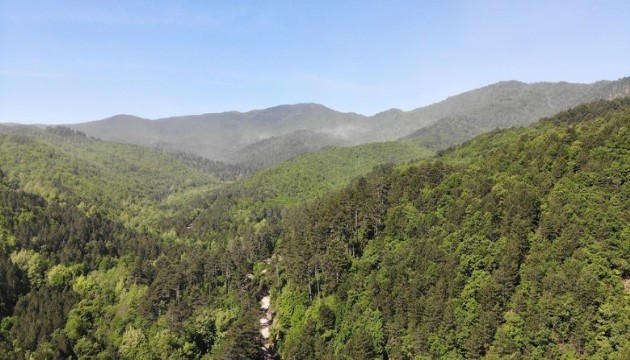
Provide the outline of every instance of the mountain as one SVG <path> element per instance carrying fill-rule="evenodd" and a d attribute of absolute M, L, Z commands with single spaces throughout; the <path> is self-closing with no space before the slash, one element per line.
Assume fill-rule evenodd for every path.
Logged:
<path fill-rule="evenodd" d="M 601 81 L 593 84 L 547 83 L 539 83 L 527 84 L 514 81 L 502 82 L 456 96 L 434 105 L 413 111 L 424 117 L 429 116 L 436 120 L 429 125 L 412 133 L 407 137 L 417 139 L 425 146 L 435 149 L 441 149 L 458 144 L 475 136 L 492 130 L 527 125 L 540 118 L 548 116 L 582 103 L 598 99 L 612 99 L 630 95 L 630 78 L 625 78 L 615 81 Z"/>
<path fill-rule="evenodd" d="M 228 184 L 217 184 L 214 177 L 196 169 L 207 165 L 185 153 L 177 158 L 156 150 L 93 139 L 69 127 L 0 127 L 0 358 L 19 359 L 41 358 L 332 359 L 515 358 L 628 358 L 630 354 L 630 224 L 630 131 L 630 98 L 579 105 L 526 127 L 492 131 L 432 156 L 413 139 L 342 148 L 333 146 L 300 156 Z"/>
<path fill-rule="evenodd" d="M 228 162 L 247 162 L 249 158 L 244 158 L 244 154 L 248 153 L 248 146 L 256 147 L 256 143 L 275 137 L 281 137 L 286 143 L 292 137 L 299 138 L 304 137 L 303 131 L 314 133 L 325 141 L 319 147 L 333 143 L 353 144 L 360 142 L 361 133 L 360 128 L 362 117 L 356 114 L 344 114 L 316 104 L 300 104 L 291 106 L 281 106 L 244 113 L 234 112 L 175 117 L 151 121 L 127 116 L 117 116 L 103 120 L 69 126 L 86 134 L 107 140 L 193 153 L 210 159 Z"/>
<path fill-rule="evenodd" d="M 319 358 L 386 359 L 438 358 L 461 359 L 600 358 L 623 359 L 630 357 L 630 240 L 630 98 L 599 102 L 579 106 L 525 128 L 493 131 L 433 157 L 403 167 L 381 168 L 338 191 L 292 209 L 283 217 L 283 230 L 279 237 L 276 259 L 261 276 L 270 286 L 275 341 L 281 358 Z M 283 281 L 276 281 L 274 269 L 283 269 Z"/>
<path fill-rule="evenodd" d="M 183 152 L 222 162 L 248 164 L 257 169 L 267 167 L 298 154 L 317 150 L 328 145 L 349 146 L 378 141 L 388 141 L 409 136 L 435 149 L 441 149 L 461 142 L 483 132 L 495 129 L 526 125 L 542 117 L 551 115 L 584 102 L 599 99 L 609 99 L 630 94 L 630 77 L 614 81 L 602 81 L 591 84 L 551 83 L 536 83 L 530 84 L 514 81 L 501 82 L 451 97 L 441 102 L 409 111 L 391 109 L 370 117 L 352 113 L 341 113 L 317 104 L 285 105 L 242 113 L 230 112 L 148 120 L 126 115 L 121 115 L 102 120 L 68 126 L 92 136 L 106 140 L 159 148 L 169 152 Z"/>

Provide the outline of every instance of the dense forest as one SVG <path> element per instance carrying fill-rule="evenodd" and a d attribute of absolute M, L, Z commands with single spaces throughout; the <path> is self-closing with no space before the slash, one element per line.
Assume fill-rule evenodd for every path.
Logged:
<path fill-rule="evenodd" d="M 274 285 L 278 323 L 276 334 L 282 358 L 584 358 L 630 358 L 630 262 L 630 186 L 627 179 L 630 174 L 630 100 L 583 105 L 527 128 L 497 131 L 440 154 L 437 158 L 400 168 L 383 168 L 355 181 L 344 190 L 296 209 L 288 214 L 278 251 L 284 258 L 283 278 Z"/>
<path fill-rule="evenodd" d="M 2 130 L 0 145 L 0 359 L 111 359 L 298 359 L 567 358 L 629 359 L 630 349 L 630 98 L 581 105 L 527 127 L 493 131 L 433 156 L 414 139 L 344 149 L 333 147 L 299 157 L 247 177 L 247 170 L 224 166 L 185 153 L 175 154 L 97 140 L 67 128 Z M 265 349 L 259 326 L 261 296 L 271 296 L 270 347 Z"/>

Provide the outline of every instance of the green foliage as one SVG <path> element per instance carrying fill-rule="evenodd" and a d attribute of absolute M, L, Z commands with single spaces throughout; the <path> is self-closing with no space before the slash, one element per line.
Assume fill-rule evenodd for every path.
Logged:
<path fill-rule="evenodd" d="M 156 261 L 160 253 L 173 255 L 187 265 L 188 273 L 179 267 L 173 270 L 186 275 L 185 284 L 203 285 L 199 281 L 205 274 L 198 274 L 193 267 L 200 264 L 202 257 L 191 263 L 189 256 L 180 257 L 187 247 L 166 246 L 158 239 L 149 234 L 138 233 L 109 218 L 98 208 L 64 204 L 27 193 L 3 181 L 0 191 L 0 213 L 4 238 L 0 255 L 0 277 L 2 284 L 0 315 L 4 318 L 0 345 L 5 353 L 14 358 L 63 358 L 70 357 L 85 358 L 126 356 L 133 358 L 154 353 L 148 345 L 149 337 L 147 321 L 140 316 L 140 306 L 148 293 L 149 285 L 126 280 L 131 275 L 136 260 Z M 202 317 L 175 331 L 174 344 L 169 353 L 205 354 L 210 351 L 214 337 L 206 338 L 203 328 L 206 320 Z M 177 306 L 194 309 L 199 306 L 199 291 L 192 292 L 185 289 Z M 164 308 L 174 315 L 178 308 L 168 305 Z M 204 255 L 192 250 L 190 254 Z M 184 323 L 185 316 L 176 323 Z"/>
<path fill-rule="evenodd" d="M 502 82 L 452 97 L 440 103 L 416 110 L 420 114 L 425 113 L 424 118 L 434 118 L 429 124 L 406 137 L 414 140 L 422 146 L 430 149 L 439 150 L 460 144 L 479 135 L 495 130 L 528 125 L 543 117 L 548 117 L 571 107 L 576 108 L 552 117 L 553 121 L 563 121 L 567 119 L 577 122 L 596 117 L 612 109 L 606 100 L 596 100 L 628 96 L 623 89 L 629 86 L 630 78 L 622 78 L 615 82 L 599 82 L 589 86 L 565 83 L 540 83 L 526 84 L 515 81 Z M 595 103 L 578 105 L 591 100 Z"/>
<path fill-rule="evenodd" d="M 32 286 L 38 286 L 43 284 L 44 273 L 47 268 L 47 263 L 44 257 L 43 257 L 38 253 L 31 249 L 22 249 L 19 251 L 13 252 L 10 257 L 11 258 L 11 262 L 21 270 L 25 272 L 28 277 L 29 281 Z"/>
<path fill-rule="evenodd" d="M 144 334 L 140 329 L 130 326 L 124 332 L 119 350 L 120 355 L 125 359 L 151 358 L 151 352 L 146 338 Z"/>
<path fill-rule="evenodd" d="M 225 336 L 213 351 L 212 357 L 218 359 L 232 360 L 249 359 L 256 360 L 265 358 L 260 344 L 258 329 L 257 312 L 249 310 L 242 313 L 230 327 Z"/>
<path fill-rule="evenodd" d="M 111 143 L 88 138 L 83 134 L 64 127 L 56 127 L 41 131 L 27 128 L 20 130 L 15 134 L 0 134 L 0 161 L 3 165 L 4 174 L 7 179 L 19 183 L 23 190 L 40 195 L 46 199 L 66 203 L 73 203 L 89 211 L 98 208 L 115 214 L 125 222 L 138 228 L 156 225 L 158 215 L 165 211 L 157 206 L 159 202 L 173 196 L 178 196 L 188 190 L 200 187 L 212 188 L 218 183 L 214 178 L 179 162 L 174 158 L 156 151 L 135 146 Z M 133 223 L 139 219 L 143 221 L 139 223 Z"/>
<path fill-rule="evenodd" d="M 535 358 L 628 358 L 630 350 L 630 210 L 630 105 L 626 99 L 581 106 L 527 128 L 495 131 L 431 158 L 398 165 L 374 165 L 422 158 L 428 153 L 409 141 L 378 144 L 348 149 L 330 148 L 289 162 L 217 190 L 214 179 L 163 154 L 140 148 L 96 141 L 69 129 L 27 130 L 0 137 L 0 356 L 10 358 L 86 358 L 261 359 L 278 354 L 280 358 L 320 359 Z M 261 350 L 259 297 L 268 290 L 272 299 L 271 351 Z"/>
<path fill-rule="evenodd" d="M 376 166 L 384 164 L 399 164 L 429 156 L 431 152 L 408 141 L 376 143 L 345 148 L 339 147 L 331 147 L 309 154 L 291 159 L 270 169 L 259 172 L 243 181 L 242 186 L 246 189 L 253 189 L 272 198 L 266 201 L 276 205 L 290 206 L 308 200 L 320 197 L 329 191 L 341 188 L 347 184 L 354 178 L 368 173 Z"/>
<path fill-rule="evenodd" d="M 252 168 L 242 164 L 229 164 L 218 161 L 210 160 L 192 153 L 179 151 L 171 151 L 165 150 L 166 153 L 174 157 L 180 161 L 204 172 L 211 174 L 224 181 L 235 180 L 255 172 Z"/>
<path fill-rule="evenodd" d="M 295 293 L 301 289 L 310 295 L 299 309 L 283 306 L 278 307 L 278 319 L 291 319 L 291 327 L 282 330 L 287 353 L 303 341 L 309 349 L 326 349 L 326 353 L 349 358 L 413 358 L 417 356 L 437 358 L 621 358 L 626 354 L 630 311 L 622 280 L 630 278 L 628 266 L 630 177 L 630 103 L 625 99 L 582 106 L 528 128 L 499 131 L 480 137 L 444 153 L 436 159 L 374 173 L 353 182 L 347 188 L 290 211 L 284 219 L 280 252 L 285 258 L 285 277 Z M 335 314 L 335 325 L 324 338 L 313 332 L 308 321 L 296 321 L 293 317 L 315 319 L 310 313 L 319 307 L 317 298 L 331 296 L 343 299 L 345 310 Z M 338 269 L 339 277 L 322 276 L 325 263 L 336 243 L 342 245 L 335 252 L 350 259 Z"/>
<path fill-rule="evenodd" d="M 85 264 L 76 264 L 69 266 L 63 264 L 59 264 L 54 266 L 49 269 L 46 275 L 46 281 L 49 286 L 54 287 L 59 287 L 63 288 L 71 285 L 71 281 L 78 275 L 82 273 L 85 269 Z"/>

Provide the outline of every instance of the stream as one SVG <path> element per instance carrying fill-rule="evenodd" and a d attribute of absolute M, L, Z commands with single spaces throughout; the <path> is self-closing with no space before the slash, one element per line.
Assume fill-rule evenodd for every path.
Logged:
<path fill-rule="evenodd" d="M 269 341 L 270 333 L 270 327 L 272 323 L 272 316 L 270 310 L 270 298 L 271 300 L 269 293 L 260 300 L 260 304 L 261 316 L 259 320 L 260 324 L 260 333 L 264 341 L 263 344 L 266 349 L 269 349 L 270 345 Z"/>
<path fill-rule="evenodd" d="M 264 285 L 258 295 L 260 299 L 259 304 L 260 304 L 259 321 L 259 330 L 262 340 L 262 349 L 265 355 L 265 359 L 277 359 L 276 349 L 271 338 L 271 329 L 273 325 L 274 315 L 271 306 L 271 297 L 268 287 Z M 260 276 L 266 276 L 273 259 L 274 256 L 265 260 L 267 267 L 261 271 Z"/>

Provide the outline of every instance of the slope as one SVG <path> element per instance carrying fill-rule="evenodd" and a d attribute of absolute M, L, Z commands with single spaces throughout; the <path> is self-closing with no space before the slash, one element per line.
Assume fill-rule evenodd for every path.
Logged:
<path fill-rule="evenodd" d="M 90 208 L 67 200 L 81 193 L 86 181 L 98 181 L 90 177 L 67 185 L 72 193 L 47 199 L 23 190 L 11 170 L 5 171 L 4 163 L 0 169 L 0 323 L 0 359 L 34 359 L 120 358 L 129 359 L 164 358 L 200 358 L 213 352 L 212 358 L 225 358 L 229 356 L 260 360 L 260 351 L 255 337 L 243 335 L 247 328 L 247 300 L 242 289 L 227 292 L 222 279 L 230 277 L 216 271 L 216 264 L 235 261 L 234 257 L 219 250 L 211 250 L 201 242 L 182 242 L 167 236 L 158 236 L 145 226 L 133 230 L 111 217 L 111 204 L 94 203 Z M 55 157 L 49 170 L 64 172 L 61 156 L 31 139 L 32 143 L 19 148 L 28 152 L 24 159 L 32 159 L 42 149 Z M 134 194 L 133 189 L 122 196 L 144 199 L 144 194 Z M 99 192 L 126 190 L 114 183 L 110 189 Z M 236 343 L 239 348 L 223 350 L 226 344 Z M 2 137 L 3 145 L 14 140 Z M 32 166 L 47 165 L 45 161 Z M 253 322 L 249 325 L 256 335 Z M 82 168 L 79 176 L 86 176 Z"/>
<path fill-rule="evenodd" d="M 377 171 L 320 200 L 291 210 L 284 219 L 277 264 L 284 271 L 282 282 L 269 278 L 276 316 L 274 337 L 282 358 L 328 357 L 333 358 L 608 358 L 621 359 L 630 356 L 630 307 L 624 283 L 630 276 L 630 181 L 630 99 L 585 104 L 523 129 L 502 130 L 486 134 L 434 158 L 395 169 Z"/>
<path fill-rule="evenodd" d="M 424 152 L 414 142 L 396 142 L 349 149 L 329 148 L 330 155 L 319 159 L 313 154 L 289 161 L 287 169 L 239 181 L 225 190 L 208 192 L 205 186 L 187 185 L 185 178 L 209 178 L 162 154 L 140 148 L 91 140 L 66 128 L 26 129 L 1 137 L 0 218 L 0 355 L 9 358 L 264 358 L 257 326 L 260 294 L 271 293 L 271 345 L 285 358 L 627 358 L 630 345 L 630 309 L 624 284 L 630 280 L 629 209 L 630 100 L 583 105 L 527 128 L 495 131 L 435 157 L 398 166 L 381 166 L 344 188 L 344 178 L 357 169 L 365 172 L 373 166 L 348 158 L 346 150 L 369 160 L 390 152 L 397 157 L 404 148 Z M 134 203 L 177 208 L 173 217 L 135 211 L 135 218 L 152 226 L 125 226 L 123 216 Z M 331 185 L 317 178 L 337 155 L 340 165 L 330 174 L 341 181 Z M 294 189 L 291 179 L 301 172 L 313 179 Z M 126 178 L 133 176 L 153 182 L 150 188 Z M 324 183 L 321 193 L 306 190 Z"/>
<path fill-rule="evenodd" d="M 602 81 L 591 84 L 549 83 L 536 83 L 530 84 L 514 81 L 501 82 L 453 96 L 441 102 L 409 111 L 392 109 L 369 117 L 353 113 L 341 113 L 317 104 L 282 105 L 266 109 L 246 112 L 230 112 L 166 118 L 151 121 L 126 115 L 117 116 L 107 119 L 69 126 L 101 139 L 159 148 L 171 152 L 191 153 L 216 161 L 251 164 L 266 167 L 307 151 L 314 151 L 331 144 L 348 146 L 379 141 L 388 141 L 407 136 L 417 131 L 412 137 L 420 139 L 424 145 L 437 149 L 448 147 L 481 133 L 495 129 L 528 124 L 542 117 L 551 115 L 584 102 L 602 98 L 607 99 L 630 94 L 630 77 L 614 81 Z M 273 153 L 252 151 L 276 143 L 280 140 L 284 148 L 280 157 Z M 306 147 L 299 145 L 304 138 L 304 131 L 316 134 L 309 137 L 310 145 Z"/>
<path fill-rule="evenodd" d="M 174 117 L 151 121 L 119 116 L 103 120 L 68 126 L 94 136 L 107 140 L 193 153 L 214 160 L 233 162 L 243 160 L 234 158 L 238 151 L 256 142 L 276 136 L 287 135 L 299 130 L 307 130 L 332 136 L 345 143 L 351 144 L 361 137 L 360 124 L 364 117 L 354 114 L 341 113 L 316 104 L 298 104 L 290 106 L 286 105 L 243 113 L 233 112 Z"/>
<path fill-rule="evenodd" d="M 319 151 L 296 157 L 244 179 L 239 186 L 245 189 L 263 194 L 267 197 L 266 202 L 277 205 L 293 205 L 320 197 L 330 191 L 344 187 L 354 178 L 367 174 L 376 166 L 390 164 L 399 164 L 431 156 L 431 152 L 408 141 L 391 141 L 393 142 L 374 143 L 350 147 L 328 147 Z"/>
<path fill-rule="evenodd" d="M 67 127 L 52 127 L 44 130 L 30 127 L 4 127 L 0 136 L 0 323 L 0 358 L 17 359 L 44 358 L 199 358 L 213 351 L 215 357 L 234 355 L 254 359 L 260 351 L 255 337 L 243 337 L 243 331 L 248 327 L 248 297 L 243 296 L 243 289 L 231 284 L 231 276 L 218 270 L 225 263 L 240 263 L 239 258 L 221 246 L 210 249 L 208 239 L 198 238 L 188 241 L 175 235 L 166 219 L 179 211 L 198 211 L 196 207 L 217 185 L 216 180 L 154 150 L 91 139 Z M 241 349 L 221 350 L 230 343 L 236 343 Z"/>
<path fill-rule="evenodd" d="M 8 180 L 19 183 L 23 190 L 41 195 L 46 199 L 62 202 L 68 202 L 87 207 L 103 207 L 106 211 L 121 217 L 128 222 L 134 222 L 141 218 L 145 221 L 156 215 L 148 215 L 160 206 L 164 208 L 166 200 L 197 188 L 211 189 L 216 187 L 219 183 L 216 179 L 157 151 L 136 146 L 113 143 L 88 138 L 82 133 L 74 131 L 66 127 L 50 127 L 45 130 L 32 127 L 5 127 L 0 135 L 0 162 Z"/>
<path fill-rule="evenodd" d="M 616 81 L 602 81 L 591 84 L 549 83 L 539 83 L 527 84 L 514 81 L 502 82 L 456 96 L 434 105 L 413 111 L 423 113 L 436 119 L 430 125 L 419 129 L 407 137 L 418 140 L 423 146 L 435 149 L 441 149 L 458 144 L 475 136 L 492 130 L 527 125 L 540 118 L 551 115 L 582 103 L 598 99 L 612 99 L 630 95 L 630 78 L 624 78 Z"/>
<path fill-rule="evenodd" d="M 248 168 L 256 170 L 267 168 L 296 156 L 316 151 L 326 146 L 342 146 L 347 143 L 333 136 L 308 130 L 299 130 L 289 134 L 277 136 L 273 136 L 249 145 L 240 150 L 232 157 L 234 162 L 239 163 Z"/>

